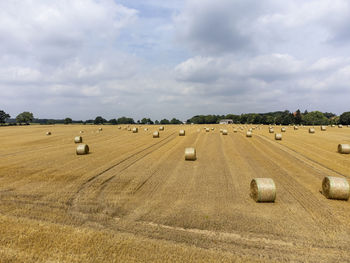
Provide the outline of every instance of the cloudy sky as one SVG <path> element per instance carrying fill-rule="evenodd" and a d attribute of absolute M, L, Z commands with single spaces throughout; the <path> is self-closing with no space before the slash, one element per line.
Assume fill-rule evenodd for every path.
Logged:
<path fill-rule="evenodd" d="M 176 117 L 184 120 L 198 114 L 215 114 L 261 112 L 302 109 L 328 111 L 339 114 L 349 110 L 350 92 L 350 2 L 346 0 L 263 0 L 168 0 L 13 0 L 0 2 L 0 108 L 14 117 L 22 111 L 31 111 L 38 118 L 58 118 L 89 119 L 101 115 L 107 119 L 123 116 L 129 116 L 138 119 L 145 117 L 155 119 Z"/>

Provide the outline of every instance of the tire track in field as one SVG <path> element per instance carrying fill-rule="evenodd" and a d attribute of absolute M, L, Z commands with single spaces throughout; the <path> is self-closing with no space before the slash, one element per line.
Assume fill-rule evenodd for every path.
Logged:
<path fill-rule="evenodd" d="M 74 194 L 67 202 L 67 206 L 72 206 L 77 197 L 84 189 L 88 187 L 87 185 L 94 182 L 96 180 L 108 172 L 115 168 L 120 166 L 121 165 L 125 164 L 125 167 L 121 168 L 122 171 L 126 169 L 131 166 L 145 157 L 153 151 L 154 151 L 166 144 L 175 138 L 174 135 L 175 133 L 173 132 L 165 138 L 157 142 L 130 155 L 114 164 L 100 172 L 91 177 L 81 184 L 77 190 Z M 104 184 L 108 182 L 112 178 L 109 178 L 104 181 Z M 114 177 L 115 175 L 111 176 Z"/>

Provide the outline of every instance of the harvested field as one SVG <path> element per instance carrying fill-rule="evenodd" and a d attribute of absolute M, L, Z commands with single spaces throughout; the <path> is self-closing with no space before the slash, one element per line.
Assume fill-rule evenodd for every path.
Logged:
<path fill-rule="evenodd" d="M 44 126 L 0 127 L 0 262 L 107 262 L 111 261 L 156 262 L 174 261 L 181 262 L 346 262 L 350 261 L 350 201 L 328 199 L 321 193 L 324 176 L 334 176 L 350 179 L 350 155 L 337 153 L 338 144 L 350 144 L 350 128 L 328 127 L 326 132 L 320 132 L 310 135 L 307 127 L 287 127 L 282 140 L 276 141 L 274 133 L 269 133 L 268 125 L 254 130 L 252 138 L 246 138 L 246 131 L 254 126 L 244 126 L 244 130 L 234 125 L 211 125 L 208 132 L 200 125 L 167 125 L 159 138 L 153 140 L 152 135 L 158 126 L 144 126 L 144 132 L 133 133 L 117 126 L 103 126 L 103 132 L 98 132 L 98 126 L 68 125 Z M 250 196 L 250 183 L 253 178 L 272 178 L 276 186 L 276 199 L 274 203 L 256 203 Z M 76 144 L 71 140 L 84 129 L 84 143 L 89 144 L 90 152 L 86 155 L 76 155 Z M 184 149 L 193 146 L 196 150 L 196 161 L 185 161 Z M 228 129 L 228 136 L 221 136 L 220 129 Z M 186 136 L 179 136 L 179 129 L 186 129 Z M 52 136 L 46 136 L 47 129 L 52 132 Z"/>

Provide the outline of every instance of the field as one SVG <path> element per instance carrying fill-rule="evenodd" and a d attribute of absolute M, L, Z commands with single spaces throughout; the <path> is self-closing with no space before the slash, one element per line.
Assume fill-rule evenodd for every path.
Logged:
<path fill-rule="evenodd" d="M 282 141 L 275 141 L 267 126 L 254 130 L 252 139 L 245 136 L 248 126 L 234 134 L 232 125 L 209 125 L 216 129 L 207 133 L 200 125 L 165 126 L 165 130 L 160 132 L 160 138 L 152 138 L 152 133 L 160 126 L 147 126 L 149 131 L 144 131 L 144 125 L 135 133 L 112 126 L 100 126 L 104 129 L 98 133 L 98 126 L 56 125 L 44 126 L 0 127 L 0 262 L 123 262 L 277 262 L 292 261 L 323 262 L 350 262 L 350 201 L 328 200 L 321 194 L 321 183 L 324 176 L 350 177 L 350 154 L 337 154 L 337 144 L 350 142 L 350 128 L 327 127 L 327 131 L 323 132 L 316 126 L 316 134 L 308 134 L 308 127 L 301 127 L 297 130 L 287 126 Z M 277 194 L 275 203 L 255 203 L 249 195 L 249 183 L 254 177 L 270 177 L 276 182 Z M 91 149 L 89 155 L 76 155 L 73 139 L 80 134 Z M 184 151 L 185 147 L 195 147 L 197 151 L 197 161 L 184 161 Z M 220 135 L 219 128 L 228 128 L 228 135 Z M 186 136 L 177 136 L 180 129 L 186 129 Z M 46 131 L 51 131 L 52 135 L 46 137 Z"/>

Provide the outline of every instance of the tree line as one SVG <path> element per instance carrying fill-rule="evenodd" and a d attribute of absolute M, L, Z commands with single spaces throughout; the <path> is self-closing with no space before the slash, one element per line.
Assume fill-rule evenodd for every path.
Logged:
<path fill-rule="evenodd" d="M 196 115 L 186 121 L 187 124 L 215 124 L 224 119 L 230 119 L 237 124 L 277 124 L 286 125 L 293 124 L 316 125 L 341 124 L 346 125 L 350 125 L 350 111 L 342 113 L 340 116 L 336 116 L 336 114 L 327 112 L 313 111 L 309 112 L 306 110 L 302 113 L 299 109 L 294 112 L 287 111 L 289 110 L 264 113 L 250 113 L 238 115 L 233 114 L 221 115 Z M 17 115 L 15 119 L 11 119 L 11 115 L 0 109 L 0 124 L 18 125 L 28 125 L 31 123 L 44 124 L 70 124 L 74 123 L 81 124 L 108 124 L 112 125 L 129 124 L 183 124 L 180 120 L 173 118 L 171 120 L 165 119 L 157 120 L 153 121 L 149 118 L 145 117 L 135 122 L 133 118 L 125 117 L 115 118 L 107 120 L 101 116 L 97 116 L 95 119 L 91 119 L 84 121 L 80 120 L 76 121 L 69 117 L 62 119 L 41 119 L 35 118 L 32 112 L 23 112 Z"/>

